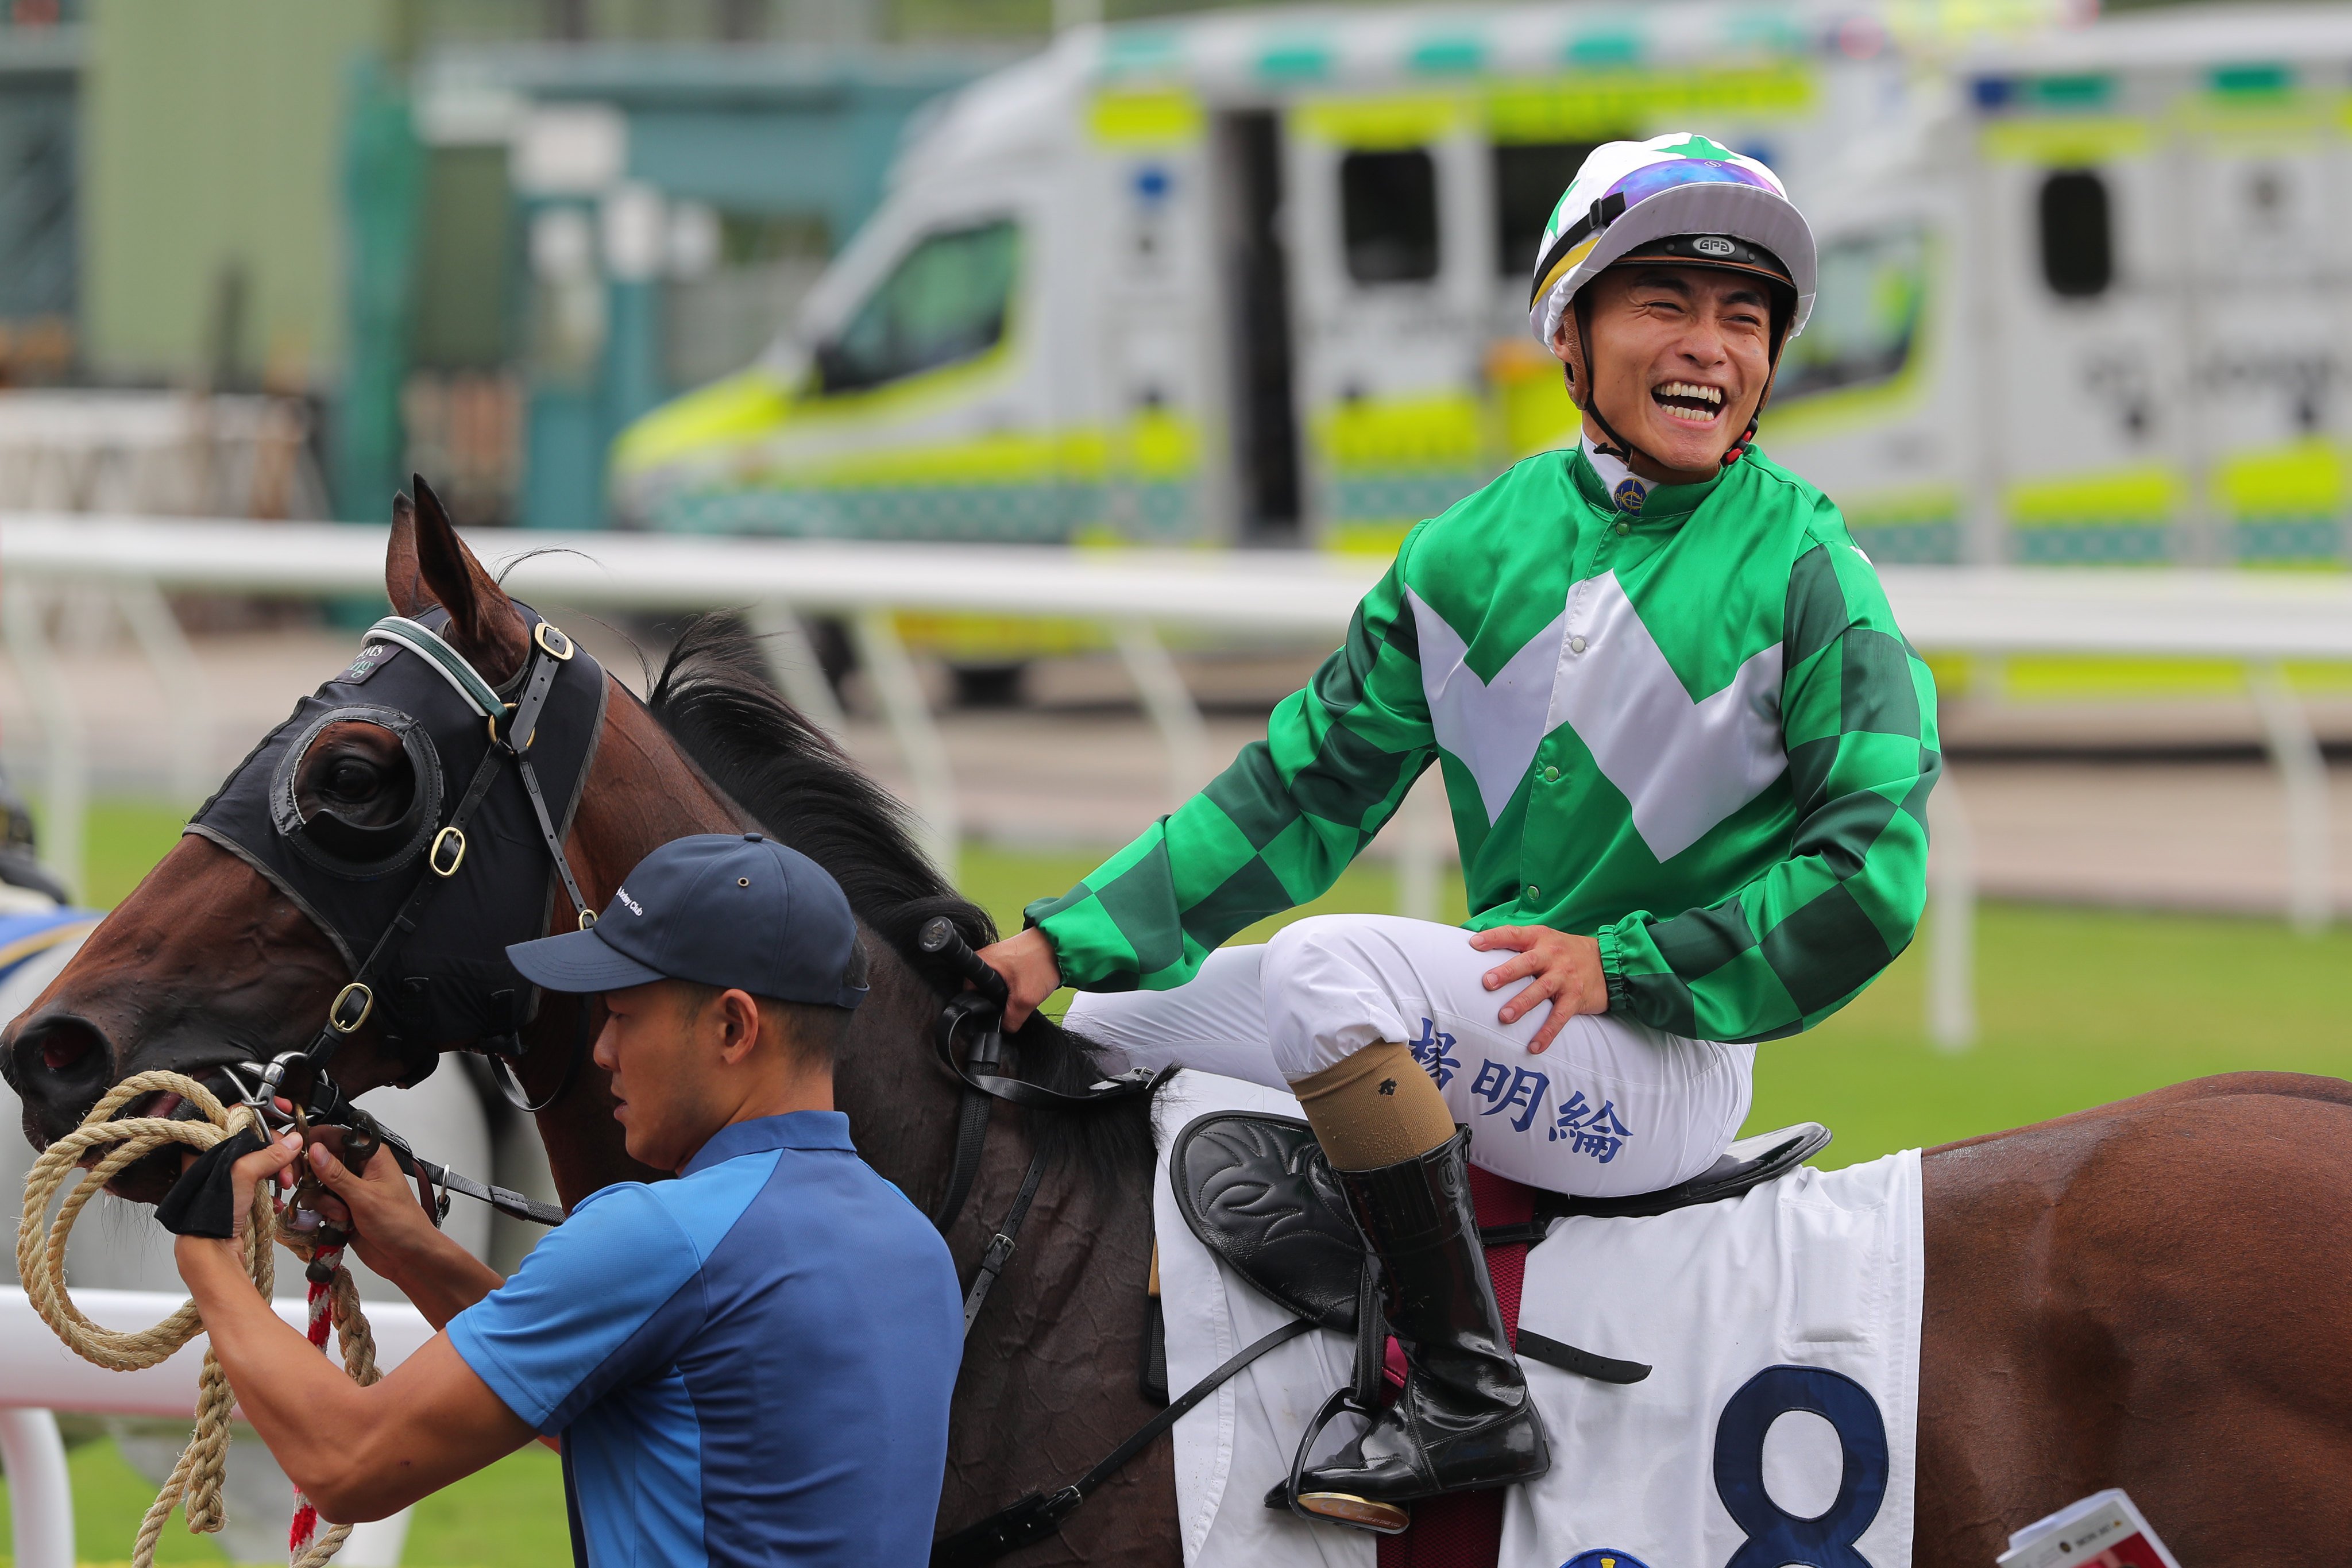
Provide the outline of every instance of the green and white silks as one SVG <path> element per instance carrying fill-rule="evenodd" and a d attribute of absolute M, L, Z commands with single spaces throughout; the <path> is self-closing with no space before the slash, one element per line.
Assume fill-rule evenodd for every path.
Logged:
<path fill-rule="evenodd" d="M 1060 898 L 1031 905 L 1071 985 L 1101 991 L 1181 985 L 1216 945 L 1256 920 L 1317 898 L 1376 834 L 1433 758 L 1443 767 L 1475 929 L 1527 922 L 1598 936 L 1613 1010 L 1684 1037 L 1741 1042 L 1793 1035 L 1829 1016 L 1873 980 L 1910 941 L 1925 900 L 1926 800 L 1940 768 L 1931 676 L 1898 631 L 1876 575 L 1826 497 L 1753 450 L 1706 485 L 1652 487 L 1635 511 L 1619 510 L 1580 450 L 1530 458 L 1409 535 L 1390 571 L 1360 605 L 1344 644 L 1223 774 Z"/>

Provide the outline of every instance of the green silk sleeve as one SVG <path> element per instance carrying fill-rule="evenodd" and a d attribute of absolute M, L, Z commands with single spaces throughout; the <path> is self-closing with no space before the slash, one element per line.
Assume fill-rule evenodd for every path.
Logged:
<path fill-rule="evenodd" d="M 1927 847 L 1926 804 L 1940 768 L 1932 676 L 1898 631 L 1874 569 L 1849 542 L 1821 542 L 1798 560 L 1790 574 L 1783 643 L 1782 723 L 1796 821 L 1788 855 L 1723 902 L 1665 917 L 1639 910 L 1601 930 L 1599 941 L 1612 1007 L 1674 1034 L 1705 1039 L 1752 1042 L 1800 1033 L 1829 1016 L 1874 980 L 1910 942 L 1924 907 Z"/>
<path fill-rule="evenodd" d="M 1267 739 L 1247 746 L 1211 784 L 1153 824 L 1066 895 L 1031 904 L 1025 914 L 1053 942 L 1065 984 L 1087 990 L 1165 989 L 1190 980 L 1210 951 L 1254 921 L 1312 900 L 1327 889 L 1388 819 L 1433 753 L 1434 744 L 1419 667 L 1416 621 L 1403 584 L 1417 528 L 1385 576 L 1357 606 L 1345 642 L 1323 663 L 1307 687 L 1284 700 L 1269 716 Z"/>

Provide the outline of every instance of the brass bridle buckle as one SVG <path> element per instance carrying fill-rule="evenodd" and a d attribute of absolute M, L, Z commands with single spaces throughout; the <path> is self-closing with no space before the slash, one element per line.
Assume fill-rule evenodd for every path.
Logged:
<path fill-rule="evenodd" d="M 433 840 L 427 853 L 427 865 L 435 874 L 445 879 L 455 875 L 464 860 L 467 846 L 466 836 L 458 826 L 451 825 L 442 827 Z"/>
<path fill-rule="evenodd" d="M 541 620 L 534 627 L 533 639 L 539 647 L 558 661 L 569 661 L 572 657 L 576 647 L 569 637 L 551 623 Z"/>
<path fill-rule="evenodd" d="M 363 1026 L 372 1013 L 373 996 L 372 989 L 362 982 L 353 981 L 340 991 L 331 1006 L 327 1021 L 329 1028 L 344 1037 L 352 1036 Z"/>

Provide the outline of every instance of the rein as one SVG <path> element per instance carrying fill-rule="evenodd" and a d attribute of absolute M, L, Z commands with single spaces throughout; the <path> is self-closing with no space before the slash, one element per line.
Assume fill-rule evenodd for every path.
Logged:
<path fill-rule="evenodd" d="M 946 1003 L 933 1036 L 940 1059 L 964 1087 L 948 1193 L 932 1222 L 944 1236 L 962 1213 L 980 1166 L 992 1104 L 997 1100 L 1034 1109 L 1081 1109 L 1140 1095 L 1148 1100 L 1176 1069 L 1139 1069 L 1097 1081 L 1075 1094 L 1004 1076 L 1001 1016 L 1009 995 L 1003 979 L 973 952 L 950 921 L 942 916 L 926 922 L 917 940 L 921 952 L 944 961 L 974 987 Z M 1051 1492 L 1034 1492 L 932 1545 L 931 1568 L 984 1563 L 1055 1535 L 1086 1499 L 1211 1394 L 1257 1359 L 1317 1325 L 1299 1317 L 1244 1347 L 1171 1402 L 1076 1480 Z M 965 1300 L 965 1337 L 1010 1259 L 1044 1173 L 1045 1158 L 1042 1150 L 1031 1159 L 1017 1195 L 984 1252 Z M 968 1036 L 969 1042 L 960 1058 L 956 1047 Z"/>

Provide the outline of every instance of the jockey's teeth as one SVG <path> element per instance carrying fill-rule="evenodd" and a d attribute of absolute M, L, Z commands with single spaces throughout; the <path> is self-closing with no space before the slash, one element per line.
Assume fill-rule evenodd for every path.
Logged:
<path fill-rule="evenodd" d="M 1653 399 L 1668 416 L 1680 421 L 1699 424 L 1710 423 L 1720 411 L 1722 397 L 1720 388 L 1677 381 L 1663 384 L 1653 390 Z"/>

